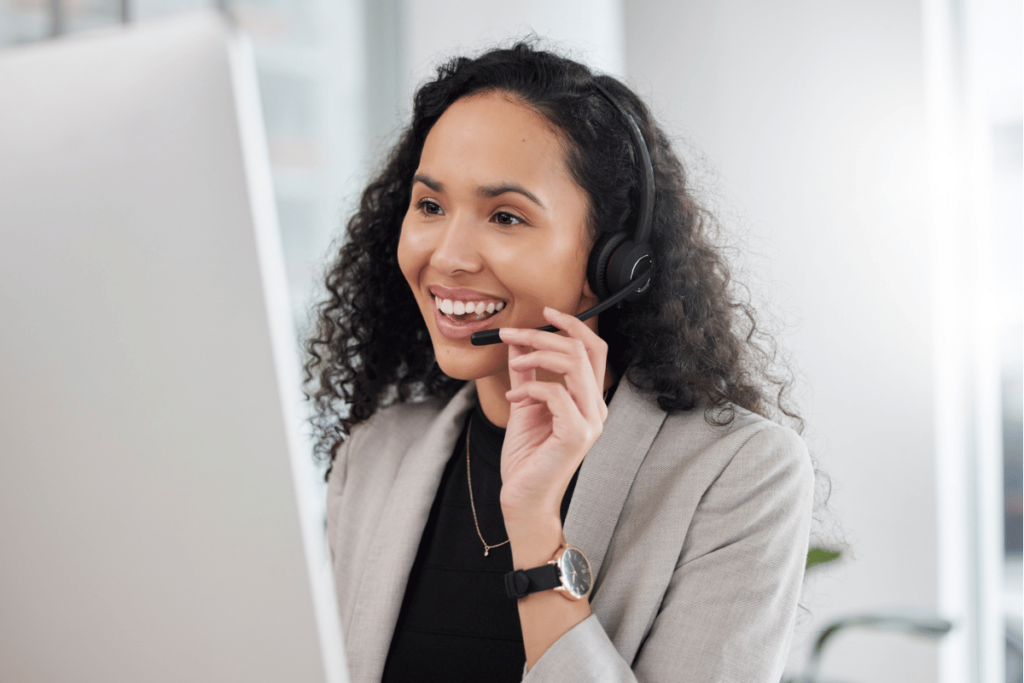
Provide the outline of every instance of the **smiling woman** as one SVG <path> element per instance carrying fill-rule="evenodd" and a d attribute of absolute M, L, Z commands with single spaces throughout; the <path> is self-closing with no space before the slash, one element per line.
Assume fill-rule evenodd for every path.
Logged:
<path fill-rule="evenodd" d="M 727 264 L 712 242 L 714 223 L 688 194 L 681 164 L 641 101 L 624 84 L 562 57 L 522 44 L 451 62 L 416 93 L 413 120 L 362 200 L 331 270 L 306 368 L 321 452 L 329 459 L 328 535 L 353 681 L 514 680 L 548 681 L 777 681 L 785 665 L 807 548 L 815 472 L 800 438 L 770 419 L 798 418 L 782 402 L 786 383 L 769 374 L 772 341 L 755 330 L 753 311 L 731 294 Z M 653 275 L 643 295 L 582 322 L 575 317 L 609 296 L 605 272 L 638 233 L 649 187 L 646 139 L 654 183 L 649 238 Z M 497 329 L 501 344 L 473 346 L 470 335 Z"/>
<path fill-rule="evenodd" d="M 452 104 L 438 120 L 425 140 L 398 246 L 398 261 L 427 325 L 438 364 L 446 376 L 475 381 L 479 399 L 489 421 L 504 428 L 508 423 L 509 403 L 503 397 L 510 388 L 507 349 L 501 345 L 475 346 L 466 344 L 471 333 L 490 328 L 531 328 L 545 325 L 544 306 L 576 315 L 598 302 L 586 279 L 586 256 L 592 241 L 587 224 L 587 198 L 566 169 L 561 140 L 544 117 L 506 93 L 491 92 L 465 97 Z M 465 312 L 478 301 L 485 304 L 484 315 L 472 321 Z M 586 325 L 596 334 L 597 318 L 591 318 Z M 438 307 L 437 302 L 453 305 L 450 314 Z M 487 317 L 486 304 L 495 303 L 495 313 Z"/>

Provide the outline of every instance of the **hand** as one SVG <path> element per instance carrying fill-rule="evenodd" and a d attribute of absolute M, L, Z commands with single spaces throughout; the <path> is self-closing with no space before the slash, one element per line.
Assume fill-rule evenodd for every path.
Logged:
<path fill-rule="evenodd" d="M 602 395 L 608 345 L 585 324 L 570 315 L 546 307 L 543 314 L 548 322 L 567 333 L 568 337 L 532 329 L 502 328 L 499 335 L 508 346 L 511 390 L 505 395 L 511 406 L 501 460 L 502 487 L 501 498 L 502 509 L 511 539 L 519 520 L 528 526 L 533 519 L 559 522 L 559 507 L 569 482 L 584 457 L 601 433 L 608 411 Z M 536 370 L 544 370 L 563 377 L 565 384 L 536 380 Z"/>

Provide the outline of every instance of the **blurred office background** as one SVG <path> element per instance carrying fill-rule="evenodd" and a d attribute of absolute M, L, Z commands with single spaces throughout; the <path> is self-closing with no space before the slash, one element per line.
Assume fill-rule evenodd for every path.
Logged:
<path fill-rule="evenodd" d="M 223 2 L 254 43 L 296 325 L 301 334 L 330 242 L 338 236 L 359 192 L 408 116 L 410 93 L 444 56 L 536 34 L 552 46 L 622 78 L 644 95 L 679 147 L 704 200 L 714 208 L 739 252 L 740 278 L 774 320 L 799 376 L 798 395 L 809 426 L 805 436 L 833 485 L 815 542 L 842 551 L 837 560 L 810 570 L 789 669 L 793 675 L 804 669 L 816 632 L 838 619 L 858 615 L 941 616 L 955 624 L 947 636 L 926 637 L 895 628 L 847 628 L 830 641 L 820 666 L 823 677 L 836 681 L 996 683 L 1019 671 L 1019 657 L 1006 648 L 1006 633 L 1021 630 L 1022 275 L 1022 147 L 1022 7 L 1019 0 L 873 0 L 855 2 L 725 0 L 679 3 L 656 0 L 526 0 L 516 3 L 455 0 L 253 0 Z M 202 0 L 0 0 L 0 48 L 120 26 L 214 5 Z"/>

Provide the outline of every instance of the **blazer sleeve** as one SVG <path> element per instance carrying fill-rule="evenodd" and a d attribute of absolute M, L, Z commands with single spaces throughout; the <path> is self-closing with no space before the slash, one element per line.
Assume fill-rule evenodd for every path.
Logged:
<path fill-rule="evenodd" d="M 355 434 L 350 434 L 348 438 L 337 447 L 327 480 L 326 511 L 326 533 L 330 558 L 333 564 L 335 553 L 333 538 L 333 527 L 338 517 L 338 511 L 348 472 L 348 457 Z M 354 430 L 358 433 L 362 430 Z"/>
<path fill-rule="evenodd" d="M 686 533 L 680 555 L 651 628 L 632 662 L 624 661 L 594 613 L 553 644 L 523 679 L 530 683 L 553 683 L 567 680 L 613 682 L 779 682 L 786 662 L 804 573 L 813 500 L 814 472 L 803 441 L 793 431 L 770 423 L 745 441 L 701 498 Z M 642 581 L 642 568 L 638 567 L 638 581 Z"/>

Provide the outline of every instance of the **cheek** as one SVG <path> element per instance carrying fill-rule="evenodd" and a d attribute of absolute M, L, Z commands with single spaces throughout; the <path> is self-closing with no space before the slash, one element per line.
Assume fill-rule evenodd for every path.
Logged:
<path fill-rule="evenodd" d="M 566 306 L 581 293 L 586 274 L 586 257 L 578 241 L 561 236 L 557 239 L 552 239 L 549 233 L 548 239 L 533 245 L 501 263 L 502 273 L 511 274 L 510 279 L 515 281 L 520 294 L 548 305 Z"/>
<path fill-rule="evenodd" d="M 397 250 L 397 258 L 399 267 L 411 288 L 415 289 L 418 279 L 418 274 L 422 268 L 421 263 L 422 259 L 421 250 L 417 249 L 416 241 L 411 236 L 411 232 L 407 230 L 404 223 L 403 224 Z"/>

